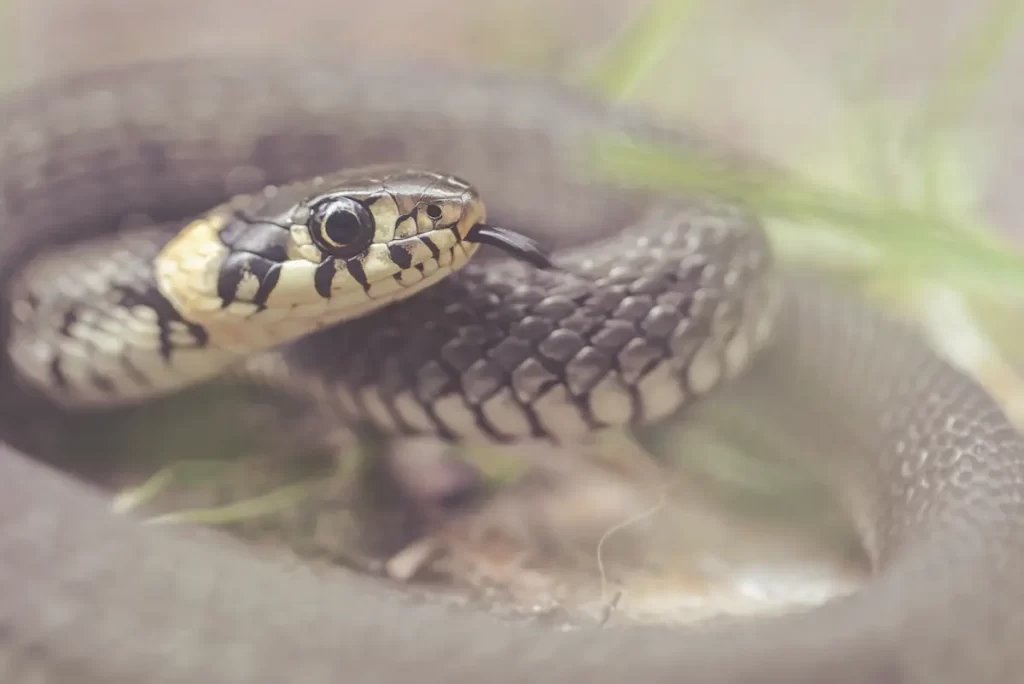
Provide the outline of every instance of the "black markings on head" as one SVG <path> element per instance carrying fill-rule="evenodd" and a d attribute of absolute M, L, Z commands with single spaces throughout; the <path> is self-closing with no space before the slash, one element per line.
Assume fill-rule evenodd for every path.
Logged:
<path fill-rule="evenodd" d="M 358 259 L 350 259 L 345 262 L 348 271 L 353 278 L 363 287 L 364 291 L 369 291 L 370 286 L 362 264 Z"/>
<path fill-rule="evenodd" d="M 185 322 L 174 312 L 172 318 L 161 315 L 159 319 L 161 356 L 167 360 L 171 358 L 174 348 L 170 341 L 170 321 L 175 320 Z M 206 346 L 208 342 L 208 334 L 204 328 L 196 324 L 186 322 L 189 332 L 193 338 L 195 348 L 202 348 Z"/>
<path fill-rule="evenodd" d="M 266 282 L 272 279 L 271 288 L 279 276 L 280 264 L 266 259 L 257 255 L 245 252 L 233 252 L 226 257 L 219 271 L 217 287 L 217 293 L 222 301 L 222 307 L 226 307 L 237 300 L 238 288 L 246 277 L 255 277 L 259 284 L 256 294 L 253 298 L 253 303 L 260 303 L 256 301 L 262 291 L 262 300 L 264 304 L 270 291 L 266 287 Z"/>
<path fill-rule="evenodd" d="M 223 245 L 230 247 L 234 247 L 240 240 L 244 239 L 245 234 L 249 231 L 252 225 L 246 217 L 240 216 L 238 220 L 234 220 L 227 223 L 217 232 L 217 236 Z"/>
<path fill-rule="evenodd" d="M 288 259 L 287 244 L 289 237 L 289 232 L 276 224 L 263 222 L 253 223 L 243 219 L 239 219 L 231 222 L 224 226 L 218 233 L 222 243 L 230 248 L 234 252 L 243 252 L 259 256 L 273 262 L 283 262 Z"/>
<path fill-rule="evenodd" d="M 401 243 L 393 243 L 389 245 L 389 253 L 391 258 L 399 268 L 404 270 L 412 267 L 412 251 L 409 245 Z"/>
<path fill-rule="evenodd" d="M 253 297 L 252 302 L 262 310 L 266 308 L 267 299 L 279 280 L 281 271 L 281 264 L 272 262 L 264 277 L 260 279 L 259 287 L 256 293 Z"/>
<path fill-rule="evenodd" d="M 332 285 L 336 270 L 336 261 L 329 257 L 320 263 L 315 270 L 314 275 L 314 284 L 316 292 L 324 299 L 330 299 L 332 294 Z"/>
<path fill-rule="evenodd" d="M 429 236 L 425 235 L 420 235 L 419 238 L 422 243 L 428 248 L 432 255 L 434 259 L 440 259 L 440 251 L 433 241 Z"/>
<path fill-rule="evenodd" d="M 160 355 L 165 361 L 169 361 L 173 353 L 175 345 L 170 342 L 171 323 L 178 322 L 185 325 L 194 342 L 194 347 L 199 348 L 205 347 L 208 342 L 208 334 L 202 326 L 183 319 L 175 308 L 154 288 L 141 292 L 126 288 L 115 288 L 119 296 L 117 305 L 130 310 L 140 306 L 151 309 L 156 315 L 155 325 L 158 331 Z"/>
<path fill-rule="evenodd" d="M 237 289 L 247 271 L 246 266 L 249 260 L 247 254 L 235 252 L 228 255 L 219 270 L 217 286 L 217 294 L 221 301 L 222 308 L 226 307 L 235 300 Z"/>

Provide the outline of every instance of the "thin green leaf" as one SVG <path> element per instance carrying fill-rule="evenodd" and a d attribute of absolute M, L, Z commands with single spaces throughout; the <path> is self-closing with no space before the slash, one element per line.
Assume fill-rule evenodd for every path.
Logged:
<path fill-rule="evenodd" d="M 655 0 L 627 30 L 617 43 L 612 46 L 590 80 L 590 85 L 593 90 L 612 100 L 624 100 L 632 96 L 641 81 L 664 57 L 678 42 L 688 23 L 703 4 L 703 0 Z"/>

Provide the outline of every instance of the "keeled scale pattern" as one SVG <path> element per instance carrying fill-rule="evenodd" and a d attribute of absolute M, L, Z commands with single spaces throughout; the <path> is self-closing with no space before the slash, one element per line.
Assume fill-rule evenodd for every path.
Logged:
<path fill-rule="evenodd" d="M 526 436 L 564 440 L 606 426 L 650 421 L 665 415 L 741 370 L 768 336 L 775 310 L 775 292 L 769 276 L 771 265 L 763 235 L 735 208 L 705 205 L 684 208 L 662 206 L 642 214 L 615 251 L 600 243 L 555 261 L 562 270 L 541 271 L 511 260 L 470 264 L 462 272 L 380 316 L 372 316 L 318 334 L 287 349 L 288 375 L 275 382 L 317 377 L 347 417 L 366 419 L 389 431 L 505 441 Z"/>

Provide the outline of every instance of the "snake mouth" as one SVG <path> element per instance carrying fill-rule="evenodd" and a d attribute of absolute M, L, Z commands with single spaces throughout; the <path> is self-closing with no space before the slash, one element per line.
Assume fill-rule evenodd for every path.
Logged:
<path fill-rule="evenodd" d="M 548 252 L 541 247 L 539 243 L 525 235 L 510 229 L 482 223 L 477 223 L 471 227 L 464 237 L 464 241 L 496 247 L 518 260 L 523 261 L 541 269 L 549 269 L 554 267 Z"/>

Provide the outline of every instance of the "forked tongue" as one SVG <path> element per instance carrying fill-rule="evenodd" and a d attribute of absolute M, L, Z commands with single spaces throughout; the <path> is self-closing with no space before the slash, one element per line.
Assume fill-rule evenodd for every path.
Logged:
<path fill-rule="evenodd" d="M 488 245 L 496 247 L 516 258 L 542 269 L 549 269 L 554 267 L 547 254 L 536 241 L 512 230 L 480 223 L 473 226 L 468 232 L 465 239 L 482 245 Z"/>

